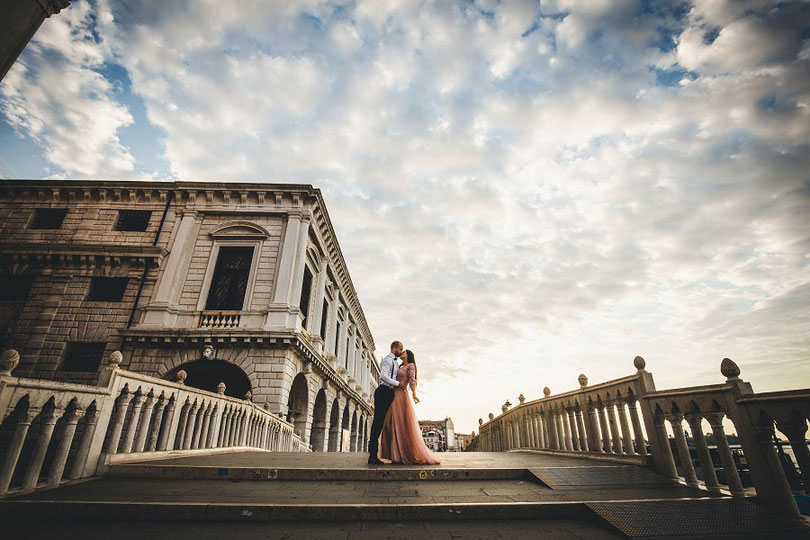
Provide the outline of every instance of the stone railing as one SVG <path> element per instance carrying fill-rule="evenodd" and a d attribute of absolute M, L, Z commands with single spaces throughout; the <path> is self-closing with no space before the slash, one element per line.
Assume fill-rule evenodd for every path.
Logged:
<path fill-rule="evenodd" d="M 0 359 L 0 409 L 3 433 L 10 434 L 0 466 L 0 497 L 12 491 L 27 491 L 104 473 L 112 462 L 166 455 L 171 452 L 201 453 L 236 447 L 281 451 L 306 452 L 309 448 L 294 431 L 292 425 L 251 402 L 250 393 L 242 399 L 224 396 L 225 386 L 222 382 L 215 393 L 184 386 L 185 372 L 179 371 L 176 383 L 120 369 L 121 354 L 115 350 L 102 370 L 98 386 L 12 377 L 11 372 L 19 362 L 17 351 L 7 350 Z"/>
<path fill-rule="evenodd" d="M 241 311 L 204 311 L 200 313 L 198 327 L 203 328 L 235 328 L 239 327 L 241 319 Z"/>
<path fill-rule="evenodd" d="M 810 484 L 810 452 L 805 438 L 810 410 L 810 390 L 755 394 L 750 384 L 739 379 L 740 370 L 729 358 L 722 361 L 721 372 L 727 378 L 726 383 L 661 391 L 657 391 L 644 359 L 637 356 L 634 360 L 637 374 L 590 386 L 585 375 L 579 375 L 580 389 L 552 396 L 547 387 L 542 398 L 529 402 L 521 395 L 519 405 L 513 408 L 507 400 L 500 416 L 490 414 L 488 423 L 479 418 L 479 432 L 468 447 L 468 451 L 506 451 L 514 449 L 530 449 L 543 452 L 564 453 L 643 464 L 668 477 L 682 481 L 691 486 L 699 485 L 683 425 L 687 420 L 707 491 L 717 493 L 721 491 L 703 429 L 703 419 L 710 425 L 730 495 L 740 497 L 745 494 L 723 424 L 734 425 L 759 499 L 765 505 L 794 516 L 800 515 L 794 497 L 774 446 L 775 427 L 787 437 L 793 450 L 806 486 Z M 678 472 L 665 423 L 670 424 L 680 468 Z"/>

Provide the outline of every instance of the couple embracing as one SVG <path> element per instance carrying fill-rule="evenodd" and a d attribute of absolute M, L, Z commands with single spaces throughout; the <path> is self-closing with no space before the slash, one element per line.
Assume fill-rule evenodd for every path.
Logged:
<path fill-rule="evenodd" d="M 380 370 L 380 384 L 374 394 L 375 411 L 371 429 L 369 445 L 369 464 L 397 463 L 408 464 L 436 464 L 440 463 L 425 445 L 413 406 L 407 394 L 407 388 L 411 389 L 414 402 L 419 403 L 416 393 L 417 381 L 417 371 L 414 353 L 409 350 L 405 350 L 401 342 L 395 340 L 391 345 L 391 352 L 383 358 Z"/>

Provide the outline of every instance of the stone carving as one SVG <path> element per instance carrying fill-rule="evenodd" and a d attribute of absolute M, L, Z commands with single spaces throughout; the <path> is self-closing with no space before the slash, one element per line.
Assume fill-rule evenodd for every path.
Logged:
<path fill-rule="evenodd" d="M 546 397 L 550 396 L 551 392 L 549 387 L 545 386 L 547 387 L 544 387 L 543 392 L 544 396 Z"/>
<path fill-rule="evenodd" d="M 119 350 L 114 350 L 109 356 L 107 360 L 107 364 L 111 367 L 118 367 L 121 363 L 123 359 L 122 354 Z"/>
<path fill-rule="evenodd" d="M 312 372 L 312 362 L 310 361 L 305 361 L 303 365 L 302 372 L 306 374 L 308 374 Z"/>
<path fill-rule="evenodd" d="M 644 358 L 640 356 L 636 356 L 633 361 L 634 365 L 638 371 L 644 371 L 646 366 L 646 362 Z"/>
<path fill-rule="evenodd" d="M 244 399 L 247 401 L 252 401 L 252 393 L 253 392 L 249 391 L 245 393 Z"/>
<path fill-rule="evenodd" d="M 523 394 L 520 394 L 518 399 L 519 399 L 520 404 L 522 404 L 524 403 L 526 398 L 525 397 Z"/>
<path fill-rule="evenodd" d="M 179 370 L 176 375 L 176 382 L 177 382 L 182 385 L 183 384 L 187 377 L 187 372 L 183 370 Z"/>
<path fill-rule="evenodd" d="M 580 374 L 578 378 L 578 382 L 579 382 L 581 388 L 583 388 L 587 387 L 588 383 L 588 379 L 586 375 L 582 374 Z"/>
<path fill-rule="evenodd" d="M 494 415 L 493 413 L 489 413 L 488 416 L 489 420 L 493 420 L 494 419 Z"/>
<path fill-rule="evenodd" d="M 223 394 L 225 393 L 226 385 L 223 383 L 225 382 L 220 382 L 217 386 L 217 393 L 219 394 Z"/>
<path fill-rule="evenodd" d="M 479 425 L 482 425 L 483 424 L 483 420 L 484 419 L 480 418 L 478 420 Z"/>
<path fill-rule="evenodd" d="M 212 344 L 205 344 L 202 349 L 202 358 L 205 360 L 214 360 L 216 355 L 216 351 Z"/>
<path fill-rule="evenodd" d="M 724 358 L 721 363 L 721 373 L 729 380 L 738 380 L 741 372 L 739 368 L 735 362 L 729 358 Z"/>
<path fill-rule="evenodd" d="M 0 357 L 0 375 L 4 375 L 9 376 L 19 363 L 20 359 L 19 353 L 14 349 L 9 349 L 4 351 Z"/>

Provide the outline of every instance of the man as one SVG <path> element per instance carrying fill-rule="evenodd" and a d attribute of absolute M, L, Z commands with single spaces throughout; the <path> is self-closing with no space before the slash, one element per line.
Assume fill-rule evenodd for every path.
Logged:
<path fill-rule="evenodd" d="M 383 358 L 380 369 L 380 384 L 374 394 L 374 402 L 375 410 L 371 429 L 369 445 L 369 464 L 383 464 L 378 457 L 378 447 L 379 439 L 386 415 L 394 396 L 394 391 L 399 385 L 396 377 L 398 366 L 397 359 L 402 353 L 404 349 L 403 344 L 399 341 L 393 341 L 390 347 L 390 353 Z"/>

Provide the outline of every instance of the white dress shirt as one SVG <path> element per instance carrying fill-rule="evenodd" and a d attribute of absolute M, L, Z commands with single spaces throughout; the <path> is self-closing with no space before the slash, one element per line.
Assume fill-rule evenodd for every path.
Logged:
<path fill-rule="evenodd" d="M 392 353 L 388 353 L 382 360 L 380 370 L 380 384 L 394 389 L 398 388 L 399 384 L 395 377 L 399 366 L 396 360 L 396 356 Z"/>

